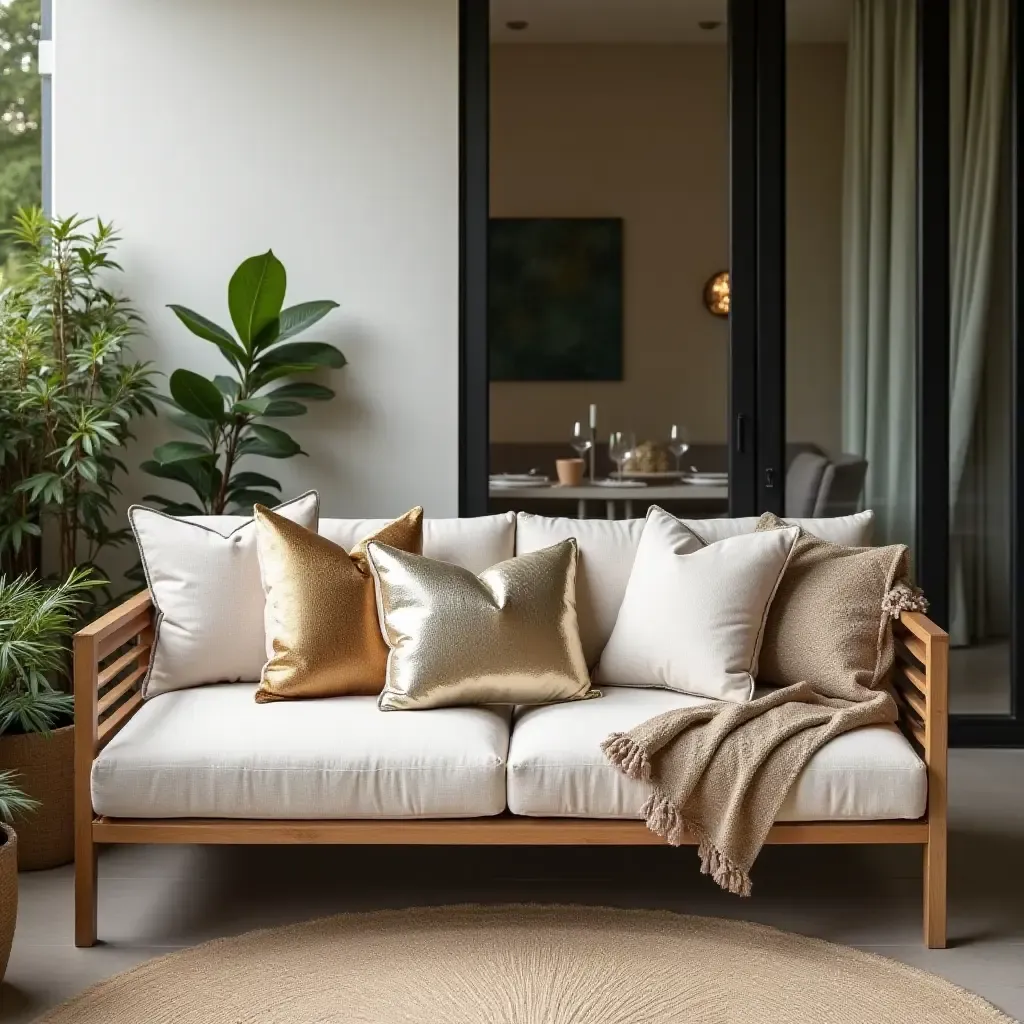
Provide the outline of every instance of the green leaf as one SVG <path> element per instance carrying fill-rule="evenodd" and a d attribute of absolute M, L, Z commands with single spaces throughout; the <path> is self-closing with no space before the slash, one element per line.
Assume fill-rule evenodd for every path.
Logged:
<path fill-rule="evenodd" d="M 156 494 L 143 495 L 143 501 L 152 503 L 159 506 L 167 515 L 179 517 L 184 516 L 204 515 L 203 510 L 192 503 L 175 501 Z"/>
<path fill-rule="evenodd" d="M 342 368 L 346 363 L 345 357 L 335 346 L 321 342 L 295 342 L 275 347 L 264 353 L 257 362 L 258 369 L 288 364 L 310 364 L 335 368 Z"/>
<path fill-rule="evenodd" d="M 292 338 L 317 323 L 333 310 L 338 307 L 338 303 L 330 300 L 317 300 L 295 305 L 281 311 L 279 318 L 279 328 L 275 341 L 282 341 Z"/>
<path fill-rule="evenodd" d="M 231 504 L 245 510 L 248 514 L 252 514 L 252 506 L 257 503 L 271 508 L 280 502 L 280 497 L 270 492 L 252 489 L 235 492 L 231 494 Z"/>
<path fill-rule="evenodd" d="M 281 484 L 274 479 L 260 473 L 247 471 L 236 474 L 230 479 L 228 492 L 229 496 L 238 491 L 254 488 L 273 488 L 277 490 L 281 490 Z M 275 498 L 274 504 L 279 502 L 281 498 Z"/>
<path fill-rule="evenodd" d="M 302 453 L 301 447 L 286 433 L 276 428 L 258 424 L 251 427 L 249 436 L 243 439 L 239 447 L 240 454 L 260 455 L 272 458 L 287 458 Z"/>
<path fill-rule="evenodd" d="M 222 394 L 232 401 L 234 401 L 239 393 L 240 389 L 240 385 L 238 381 L 226 376 L 218 375 L 213 378 L 214 384 Z"/>
<path fill-rule="evenodd" d="M 212 428 L 210 422 L 187 413 L 176 412 L 170 415 L 170 420 L 178 426 L 187 431 L 203 438 L 209 442 L 211 429 L 216 429 L 215 425 Z"/>
<path fill-rule="evenodd" d="M 318 384 L 298 382 L 281 386 L 270 393 L 269 397 L 277 399 L 303 399 L 320 401 L 329 400 L 335 398 L 335 392 L 330 388 Z"/>
<path fill-rule="evenodd" d="M 157 447 L 153 452 L 156 463 L 164 466 L 176 463 L 197 460 L 209 461 L 216 456 L 206 447 L 195 442 L 173 441 Z"/>
<path fill-rule="evenodd" d="M 223 422 L 225 417 L 223 395 L 214 382 L 190 370 L 178 369 L 170 375 L 170 389 L 172 397 L 184 411 L 204 420 Z"/>
<path fill-rule="evenodd" d="M 232 412 L 245 415 L 274 417 L 302 415 L 307 411 L 305 406 L 298 402 L 290 400 L 281 400 L 273 399 L 269 395 L 236 402 L 232 408 Z"/>
<path fill-rule="evenodd" d="M 314 363 L 302 363 L 300 364 L 287 364 L 261 369 L 255 369 L 250 378 L 250 384 L 254 390 L 261 388 L 275 380 L 285 377 L 314 372 L 320 368 Z"/>
<path fill-rule="evenodd" d="M 239 338 L 247 351 L 252 351 L 253 340 L 277 318 L 281 312 L 285 296 L 287 280 L 285 268 L 271 251 L 245 260 L 233 274 L 229 284 L 228 295 L 229 310 Z"/>
<path fill-rule="evenodd" d="M 212 502 L 219 490 L 222 477 L 220 470 L 208 460 L 202 461 L 198 460 L 164 464 L 151 460 L 143 462 L 139 467 L 145 472 L 155 477 L 184 484 L 192 489 L 201 500 L 208 503 Z"/>
<path fill-rule="evenodd" d="M 195 335 L 216 345 L 230 362 L 238 366 L 245 364 L 247 355 L 227 331 L 212 321 L 183 306 L 172 304 L 168 306 L 186 327 Z"/>

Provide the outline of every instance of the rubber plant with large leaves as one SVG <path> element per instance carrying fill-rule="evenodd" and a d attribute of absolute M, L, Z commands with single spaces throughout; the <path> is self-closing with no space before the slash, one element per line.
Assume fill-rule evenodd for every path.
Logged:
<path fill-rule="evenodd" d="M 216 346 L 233 372 L 208 378 L 188 369 L 177 369 L 170 376 L 170 404 L 174 407 L 173 422 L 199 440 L 174 440 L 159 446 L 141 468 L 155 477 L 184 484 L 193 492 L 195 500 L 179 501 L 152 494 L 145 497 L 173 515 L 251 513 L 254 503 L 273 505 L 280 501 L 280 482 L 265 474 L 239 468 L 242 460 L 251 455 L 283 460 L 305 452 L 286 431 L 266 421 L 305 415 L 308 402 L 330 400 L 335 392 L 322 384 L 294 379 L 345 365 L 345 356 L 334 346 L 326 342 L 291 340 L 323 319 L 338 304 L 330 300 L 311 301 L 284 308 L 287 279 L 285 266 L 270 252 L 245 260 L 234 273 L 228 286 L 228 306 L 235 334 L 180 304 L 170 306 L 181 322 L 196 336 Z"/>

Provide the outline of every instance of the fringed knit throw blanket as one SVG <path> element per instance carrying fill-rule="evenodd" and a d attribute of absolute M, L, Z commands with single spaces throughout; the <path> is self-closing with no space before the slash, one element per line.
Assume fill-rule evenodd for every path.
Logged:
<path fill-rule="evenodd" d="M 698 842 L 701 870 L 730 892 L 750 895 L 750 870 L 794 781 L 817 750 L 836 736 L 862 726 L 895 722 L 896 704 L 881 686 L 893 661 L 892 621 L 904 610 L 926 610 L 924 599 L 908 582 L 907 547 L 847 548 L 802 533 L 769 612 L 761 649 L 759 680 L 781 686 L 745 704 L 711 703 L 664 713 L 625 733 L 612 734 L 601 746 L 606 756 L 629 777 L 651 782 L 653 790 L 642 811 L 649 828 L 677 846 L 687 833 Z M 766 513 L 757 529 L 777 529 L 787 524 Z"/>

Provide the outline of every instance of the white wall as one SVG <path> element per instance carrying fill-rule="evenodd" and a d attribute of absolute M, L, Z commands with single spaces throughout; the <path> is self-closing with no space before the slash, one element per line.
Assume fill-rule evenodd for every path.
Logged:
<path fill-rule="evenodd" d="M 281 478 L 287 493 L 317 487 L 327 515 L 395 515 L 420 502 L 433 515 L 456 515 L 458 451 L 458 2 L 452 0 L 55 0 L 54 207 L 57 213 L 99 214 L 115 220 L 123 235 L 124 290 L 144 313 L 149 332 L 137 351 L 166 372 L 183 365 L 208 374 L 227 371 L 214 347 L 190 336 L 164 306 L 182 302 L 227 325 L 226 286 L 231 271 L 245 257 L 272 247 L 289 269 L 289 302 L 332 297 L 343 305 L 309 339 L 337 342 L 351 363 L 329 379 L 339 398 L 287 423 L 311 457 L 251 466 Z M 128 466 L 136 467 L 168 430 L 144 423 Z M 126 500 L 172 486 L 135 473 L 126 485 Z"/>

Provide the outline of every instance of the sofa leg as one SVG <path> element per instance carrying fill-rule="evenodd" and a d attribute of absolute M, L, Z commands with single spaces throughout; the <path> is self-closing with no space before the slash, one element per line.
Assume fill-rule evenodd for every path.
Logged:
<path fill-rule="evenodd" d="M 98 880 L 97 863 L 98 846 L 92 841 L 91 836 L 86 839 L 80 836 L 76 842 L 75 871 L 75 946 L 81 948 L 94 946 L 97 940 L 97 884 Z"/>
<path fill-rule="evenodd" d="M 924 941 L 927 948 L 940 949 L 947 947 L 947 839 L 944 821 L 940 827 L 929 828 L 929 838 L 924 850 Z"/>

